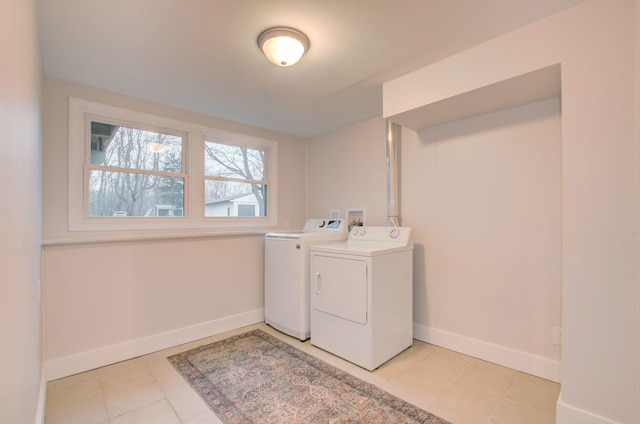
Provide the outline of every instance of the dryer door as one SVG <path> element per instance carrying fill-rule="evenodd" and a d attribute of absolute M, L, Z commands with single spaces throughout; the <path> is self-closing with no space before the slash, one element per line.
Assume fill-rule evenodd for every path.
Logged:
<path fill-rule="evenodd" d="M 367 325 L 367 264 L 364 260 L 320 255 L 313 255 L 311 266 L 311 305 L 315 310 L 360 324 Z"/>

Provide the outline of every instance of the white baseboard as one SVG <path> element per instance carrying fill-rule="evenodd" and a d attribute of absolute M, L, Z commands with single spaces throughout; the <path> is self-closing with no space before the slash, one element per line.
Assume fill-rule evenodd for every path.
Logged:
<path fill-rule="evenodd" d="M 567 404 L 563 402 L 562 397 L 561 393 L 556 405 L 556 424 L 622 424 L 620 423 L 606 418 Z"/>
<path fill-rule="evenodd" d="M 46 364 L 46 375 L 48 381 L 57 379 L 136 357 L 231 330 L 264 321 L 264 309 L 258 309 L 252 311 L 162 333 L 114 345 L 107 346 L 91 351 L 84 352 L 64 357 L 49 360 Z"/>
<path fill-rule="evenodd" d="M 414 338 L 429 343 L 469 355 L 546 379 L 560 383 L 561 371 L 561 362 L 525 352 L 467 337 L 461 335 L 424 326 L 414 324 Z"/>

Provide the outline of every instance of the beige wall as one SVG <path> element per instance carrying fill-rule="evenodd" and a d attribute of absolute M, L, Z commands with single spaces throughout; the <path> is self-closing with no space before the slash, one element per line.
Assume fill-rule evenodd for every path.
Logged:
<path fill-rule="evenodd" d="M 385 86 L 385 103 L 388 89 L 394 92 L 391 103 L 384 108 L 390 116 L 414 108 L 429 96 L 431 86 L 442 87 L 441 82 L 446 78 L 451 96 L 462 93 L 454 83 L 468 75 L 478 76 L 486 83 L 494 76 L 506 78 L 560 63 L 562 78 L 562 323 L 564 329 L 562 355 L 562 390 L 557 411 L 557 423 L 638 423 L 636 404 L 638 393 L 636 368 L 638 364 L 637 337 L 638 284 L 636 244 L 636 121 L 638 115 L 634 90 L 637 75 L 635 70 L 636 40 L 636 0 L 592 0 L 425 68 Z M 444 99 L 448 94 L 438 93 Z"/>
<path fill-rule="evenodd" d="M 198 231 L 154 233 L 145 239 L 122 232 L 68 232 L 67 227 L 67 100 L 69 96 L 171 118 L 200 125 L 278 141 L 278 221 L 280 227 L 301 228 L 306 217 L 306 141 L 208 116 L 178 110 L 116 94 L 54 80 L 45 80 L 43 102 L 43 184 L 44 284 L 46 309 L 48 378 L 52 379 L 263 320 L 263 230 L 234 235 Z M 116 236 L 118 241 L 106 242 L 105 238 Z"/>
<path fill-rule="evenodd" d="M 635 124 L 636 150 L 636 232 L 640 227 L 640 120 L 637 115 L 640 110 L 640 13 L 640 0 L 635 0 L 635 31 L 636 35 L 635 46 L 635 87 L 636 101 L 635 106 L 636 116 Z M 640 237 L 637 237 L 636 251 L 637 255 L 636 266 L 637 275 L 636 280 L 636 352 L 638 353 L 636 357 L 636 418 L 640 420 L 640 267 Z"/>
<path fill-rule="evenodd" d="M 3 135 L 1 143 L 0 166 L 2 178 L 0 197 L 6 201 L 0 224 L 0 357 L 0 373 L 2 380 L 0 387 L 0 423 L 35 423 L 43 420 L 44 386 L 41 354 L 40 291 L 41 182 L 40 153 L 40 100 L 41 68 L 37 43 L 33 1 L 9 0 L 0 2 L 0 89 L 0 127 Z"/>
<path fill-rule="evenodd" d="M 408 129 L 404 130 L 402 162 L 403 175 L 402 200 L 404 222 L 414 228 L 417 241 L 414 300 L 416 337 L 555 381 L 560 381 L 560 348 L 552 343 L 553 327 L 561 325 L 561 156 L 559 99 L 551 99 L 459 121 L 424 130 L 419 135 Z"/>
<path fill-rule="evenodd" d="M 263 235 L 199 238 L 70 245 L 47 246 L 44 250 L 44 285 L 46 292 L 46 341 L 49 380 L 57 378 L 186 342 L 263 320 Z"/>
<path fill-rule="evenodd" d="M 383 225 L 386 219 L 386 167 L 385 123 L 379 117 L 310 139 L 308 155 L 308 192 L 309 216 L 316 217 L 329 216 L 330 210 L 335 209 L 340 211 L 341 217 L 346 218 L 346 209 L 365 208 L 365 225 Z"/>

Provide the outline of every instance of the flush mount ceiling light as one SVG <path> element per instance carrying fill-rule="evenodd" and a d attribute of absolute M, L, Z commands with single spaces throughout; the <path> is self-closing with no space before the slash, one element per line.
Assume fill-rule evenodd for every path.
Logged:
<path fill-rule="evenodd" d="M 266 30 L 260 34 L 257 40 L 258 45 L 268 59 L 276 65 L 284 67 L 293 65 L 298 62 L 304 53 L 308 50 L 310 45 L 309 40 L 303 33 L 292 28 L 280 27 L 274 27 Z"/>

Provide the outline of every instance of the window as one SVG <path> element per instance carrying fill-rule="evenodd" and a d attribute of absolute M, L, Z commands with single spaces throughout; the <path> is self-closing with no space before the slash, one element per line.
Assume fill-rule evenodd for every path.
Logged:
<path fill-rule="evenodd" d="M 184 135 L 167 134 L 158 130 L 145 129 L 103 122 L 91 119 L 88 124 L 90 128 L 90 160 L 86 167 L 88 171 L 88 217 L 124 216 L 135 217 L 150 217 L 154 216 L 175 217 L 181 216 L 184 208 L 184 190 L 186 175 L 184 171 Z"/>
<path fill-rule="evenodd" d="M 183 122 L 76 99 L 69 99 L 69 227 L 71 231 L 94 230 L 134 230 L 192 228 L 250 228 L 276 225 L 277 221 L 275 206 L 276 182 L 277 145 L 275 141 L 203 127 Z"/>
<path fill-rule="evenodd" d="M 266 216 L 267 212 L 267 202 L 268 183 L 265 179 L 265 150 L 229 144 L 219 142 L 205 141 L 205 216 L 243 216 L 247 217 Z"/>

